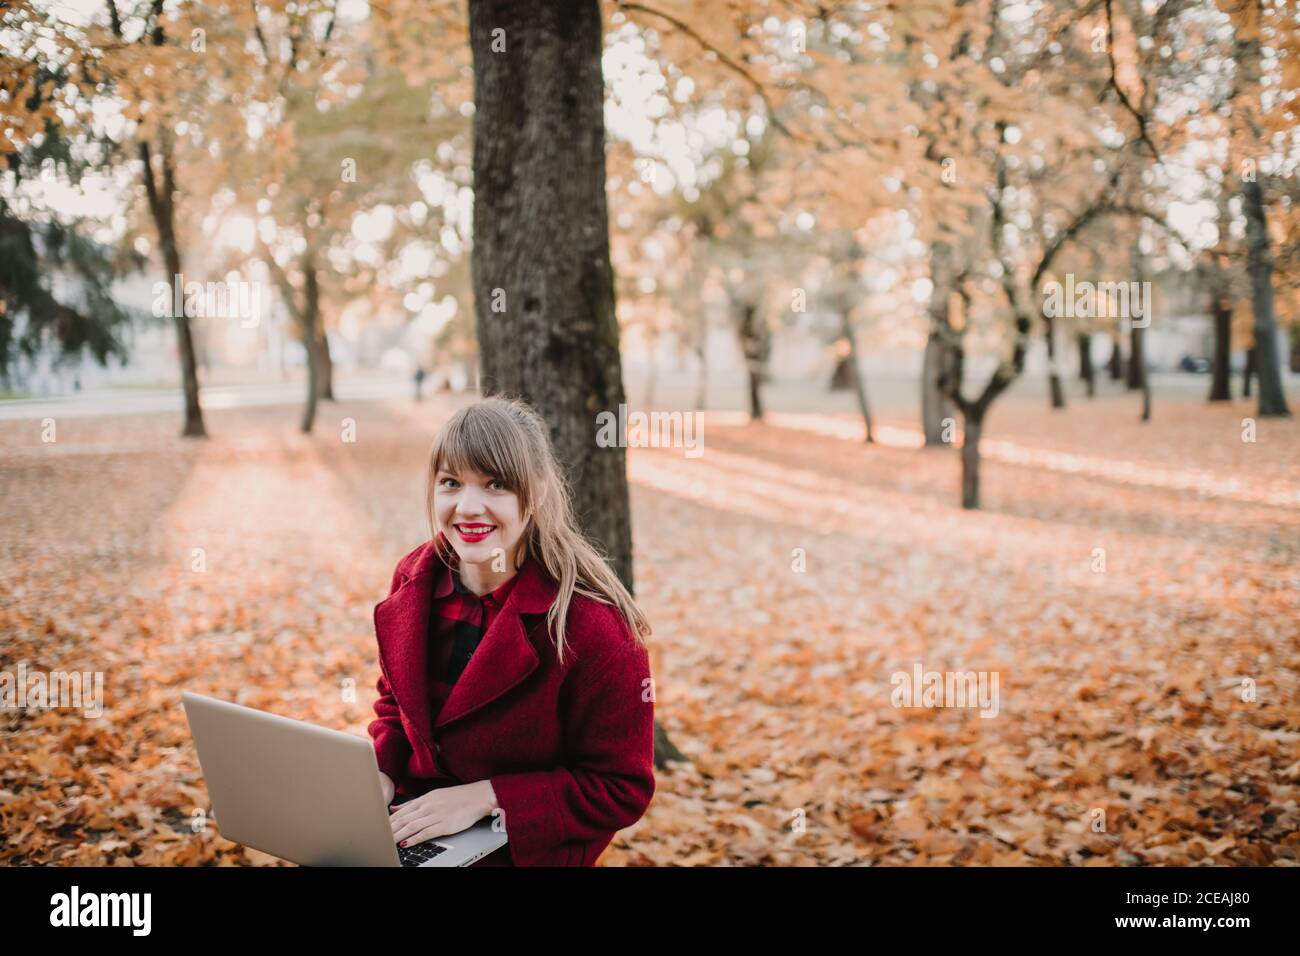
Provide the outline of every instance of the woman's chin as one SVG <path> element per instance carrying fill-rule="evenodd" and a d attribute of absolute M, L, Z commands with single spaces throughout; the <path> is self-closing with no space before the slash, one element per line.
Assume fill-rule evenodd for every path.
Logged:
<path fill-rule="evenodd" d="M 456 551 L 461 562 L 471 564 L 482 564 L 492 561 L 499 552 L 499 546 L 488 541 L 472 543 L 453 540 L 453 546 Z"/>

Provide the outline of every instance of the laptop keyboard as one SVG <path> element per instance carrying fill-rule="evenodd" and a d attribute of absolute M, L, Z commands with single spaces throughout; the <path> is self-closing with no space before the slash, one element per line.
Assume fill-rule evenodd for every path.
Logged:
<path fill-rule="evenodd" d="M 446 846 L 430 841 L 425 842 L 408 847 L 397 847 L 401 864 L 405 866 L 419 866 L 448 849 Z"/>

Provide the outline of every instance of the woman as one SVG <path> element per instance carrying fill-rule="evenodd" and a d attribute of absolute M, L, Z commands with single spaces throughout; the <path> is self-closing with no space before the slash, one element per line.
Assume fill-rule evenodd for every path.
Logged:
<path fill-rule="evenodd" d="M 492 397 L 461 409 L 439 430 L 430 455 L 426 503 L 432 539 L 405 556 L 395 570 L 389 596 L 374 609 L 380 668 L 375 719 L 369 726 L 387 800 L 399 799 L 391 814 L 395 842 L 407 846 L 465 829 L 484 817 L 500 819 L 509 842 L 474 865 L 593 865 L 616 832 L 640 819 L 653 796 L 653 687 L 645 642 L 650 626 L 627 590 L 576 526 L 568 493 L 543 420 L 523 402 Z"/>

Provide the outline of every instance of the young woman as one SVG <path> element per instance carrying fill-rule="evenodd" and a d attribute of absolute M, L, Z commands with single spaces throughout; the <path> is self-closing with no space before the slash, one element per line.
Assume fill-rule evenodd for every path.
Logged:
<path fill-rule="evenodd" d="M 381 672 L 371 733 L 387 799 L 398 802 L 391 815 L 394 840 L 404 847 L 465 829 L 486 816 L 500 817 L 509 843 L 473 865 L 592 865 L 617 832 L 642 817 L 656 788 L 653 772 L 653 689 L 645 640 L 651 628 L 625 587 L 575 525 L 569 494 L 542 419 L 523 402 L 493 397 L 458 410 L 437 434 L 430 457 L 426 501 L 432 539 L 405 556 L 396 567 L 389 596 L 374 609 Z"/>

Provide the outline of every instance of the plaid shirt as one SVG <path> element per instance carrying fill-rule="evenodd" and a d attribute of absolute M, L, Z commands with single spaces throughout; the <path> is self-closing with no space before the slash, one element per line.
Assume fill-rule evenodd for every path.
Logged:
<path fill-rule="evenodd" d="M 480 597 L 468 589 L 460 579 L 457 561 L 454 557 L 451 569 L 445 566 L 434 577 L 432 606 L 429 619 L 428 646 L 429 692 L 431 721 L 436 722 L 446 700 L 480 642 L 506 601 L 518 577 L 518 572 L 494 591 Z"/>

